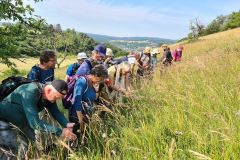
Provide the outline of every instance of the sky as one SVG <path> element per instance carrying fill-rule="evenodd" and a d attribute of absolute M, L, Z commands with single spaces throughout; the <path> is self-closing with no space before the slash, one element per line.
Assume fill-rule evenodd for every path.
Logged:
<path fill-rule="evenodd" d="M 25 2 L 30 4 L 35 10 L 35 14 L 40 16 L 45 19 L 50 24 L 61 24 L 62 29 L 73 28 L 77 31 L 81 32 L 115 36 L 122 36 L 126 37 L 135 36 L 158 37 L 172 39 L 180 39 L 186 36 L 189 32 L 189 23 L 191 19 L 198 18 L 200 22 L 206 25 L 219 15 L 227 15 L 234 11 L 240 11 L 240 0 L 161 0 L 44 0 L 35 4 L 32 0 L 30 1 L 25 0 Z"/>

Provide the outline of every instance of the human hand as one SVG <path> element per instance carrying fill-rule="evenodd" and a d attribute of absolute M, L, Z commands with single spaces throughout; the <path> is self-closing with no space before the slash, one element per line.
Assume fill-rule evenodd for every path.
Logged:
<path fill-rule="evenodd" d="M 75 140 L 77 137 L 72 131 L 70 128 L 63 128 L 62 132 L 62 136 L 64 139 L 71 140 Z"/>

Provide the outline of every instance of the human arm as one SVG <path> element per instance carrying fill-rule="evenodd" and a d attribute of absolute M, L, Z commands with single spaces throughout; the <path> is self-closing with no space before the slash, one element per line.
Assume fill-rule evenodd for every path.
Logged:
<path fill-rule="evenodd" d="M 82 104 L 84 91 L 86 90 L 88 84 L 87 83 L 86 79 L 84 78 L 79 78 L 76 82 L 75 86 L 74 87 L 74 91 L 73 96 L 74 100 L 73 103 L 73 107 L 76 111 L 77 115 L 80 125 L 81 129 L 83 129 L 83 106 Z"/>
<path fill-rule="evenodd" d="M 40 93 L 37 87 L 35 88 L 26 88 L 30 85 L 26 85 L 21 88 L 21 105 L 22 103 L 24 113 L 26 117 L 26 119 L 29 125 L 32 129 L 34 129 L 46 132 L 55 134 L 59 136 L 60 134 L 61 136 L 62 131 L 60 128 L 53 126 L 49 124 L 44 121 L 39 119 L 38 110 L 38 103 L 40 95 Z"/>
<path fill-rule="evenodd" d="M 63 128 L 67 127 L 67 125 L 68 121 L 67 120 L 64 116 L 59 110 L 57 105 L 55 101 L 55 103 L 47 102 L 46 105 L 46 107 L 49 111 L 53 117 Z"/>

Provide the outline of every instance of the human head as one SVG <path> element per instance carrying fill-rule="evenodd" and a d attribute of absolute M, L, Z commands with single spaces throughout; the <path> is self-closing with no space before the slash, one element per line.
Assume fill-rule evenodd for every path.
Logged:
<path fill-rule="evenodd" d="M 161 47 L 164 49 L 162 50 L 166 50 L 168 46 L 165 44 L 164 43 Z"/>
<path fill-rule="evenodd" d="M 178 51 L 182 51 L 183 50 L 183 46 L 181 44 L 177 49 Z"/>
<path fill-rule="evenodd" d="M 151 53 L 151 54 L 155 55 L 153 54 L 159 54 L 159 52 L 158 48 L 154 48 Z"/>
<path fill-rule="evenodd" d="M 93 56 L 92 54 L 92 59 L 96 61 L 102 61 L 103 59 L 106 55 L 106 49 L 104 45 L 102 44 L 100 44 L 96 46 L 92 52 Z"/>
<path fill-rule="evenodd" d="M 102 65 L 101 64 L 94 66 L 89 73 L 89 76 L 88 76 L 91 80 L 93 83 L 98 83 L 108 77 L 108 73 L 107 69 Z"/>
<path fill-rule="evenodd" d="M 144 54 L 150 54 L 151 52 L 151 48 L 149 47 L 145 47 L 144 52 L 143 50 Z"/>
<path fill-rule="evenodd" d="M 88 58 L 86 54 L 87 53 L 81 52 L 79 54 L 78 52 L 77 59 L 78 63 L 81 64 L 85 61 L 84 60 Z"/>
<path fill-rule="evenodd" d="M 40 56 L 40 64 L 45 66 L 47 68 L 55 68 L 56 62 L 57 64 L 57 59 L 56 52 L 54 51 L 45 51 L 41 53 Z"/>
<path fill-rule="evenodd" d="M 113 53 L 112 49 L 108 48 L 106 50 L 106 56 L 109 57 L 113 57 Z"/>
<path fill-rule="evenodd" d="M 45 96 L 45 100 L 46 99 L 51 102 L 54 102 L 59 99 L 62 99 L 64 95 L 66 95 L 68 89 L 67 84 L 65 81 L 61 80 L 55 80 L 51 82 L 51 84 L 45 86 L 45 89 L 43 91 Z"/>

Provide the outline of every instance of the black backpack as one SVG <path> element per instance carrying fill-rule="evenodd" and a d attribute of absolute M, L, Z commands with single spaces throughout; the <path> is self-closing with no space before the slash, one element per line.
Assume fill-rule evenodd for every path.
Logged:
<path fill-rule="evenodd" d="M 35 82 L 24 77 L 18 76 L 12 76 L 7 78 L 2 81 L 2 84 L 0 84 L 0 101 L 1 101 L 6 97 L 18 87 L 23 84 L 25 84 L 33 82 Z"/>

